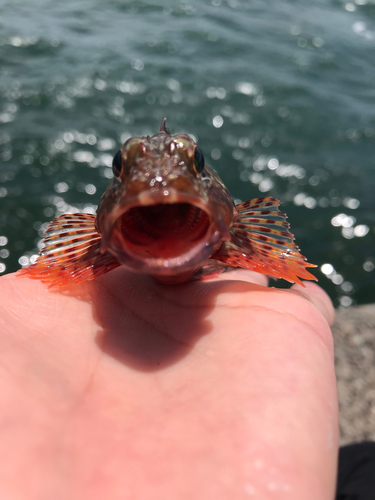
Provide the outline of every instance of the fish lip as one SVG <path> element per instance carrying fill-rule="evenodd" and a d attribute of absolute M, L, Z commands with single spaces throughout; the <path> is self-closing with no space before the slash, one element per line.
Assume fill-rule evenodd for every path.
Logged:
<path fill-rule="evenodd" d="M 134 271 L 160 276 L 165 276 L 198 268 L 200 264 L 212 255 L 221 245 L 223 241 L 227 241 L 231 239 L 230 229 L 224 221 L 219 213 L 210 206 L 209 202 L 194 194 L 182 193 L 174 189 L 167 189 L 168 193 L 147 191 L 130 198 L 125 195 L 123 200 L 111 214 L 107 222 L 105 231 L 102 235 L 102 243 L 101 252 L 109 251 L 126 267 Z M 127 247 L 125 238 L 117 232 L 117 236 L 122 238 L 122 248 L 112 244 L 113 236 L 116 231 L 116 221 L 132 208 L 162 204 L 176 204 L 178 203 L 187 203 L 200 209 L 206 213 L 210 222 L 208 229 L 204 235 L 194 246 L 184 253 L 175 257 L 163 258 L 154 257 L 150 258 L 138 257 L 132 252 Z"/>

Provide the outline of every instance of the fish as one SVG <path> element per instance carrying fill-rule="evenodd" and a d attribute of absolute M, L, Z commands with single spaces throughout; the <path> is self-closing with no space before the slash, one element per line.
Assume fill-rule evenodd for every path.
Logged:
<path fill-rule="evenodd" d="M 158 133 L 152 136 L 130 137 L 113 157 L 113 178 L 100 200 L 96 214 L 77 213 L 60 215 L 48 225 L 39 255 L 35 263 L 18 270 L 17 276 L 40 280 L 50 287 L 70 285 L 93 279 L 121 266 L 133 272 L 151 275 L 159 282 L 172 285 L 198 279 L 209 279 L 232 267 L 247 269 L 303 285 L 301 279 L 318 280 L 307 269 L 316 265 L 307 262 L 295 243 L 286 214 L 279 210 L 280 201 L 268 196 L 235 204 L 230 193 L 216 172 L 206 162 L 202 150 L 190 136 L 184 133 L 172 135 L 164 119 Z"/>

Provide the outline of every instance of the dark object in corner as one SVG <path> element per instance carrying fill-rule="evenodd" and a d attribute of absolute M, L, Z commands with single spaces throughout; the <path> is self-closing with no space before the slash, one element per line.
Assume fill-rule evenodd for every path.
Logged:
<path fill-rule="evenodd" d="M 348 445 L 340 448 L 339 453 L 339 462 L 336 500 L 375 500 L 375 442 L 363 442 Z"/>

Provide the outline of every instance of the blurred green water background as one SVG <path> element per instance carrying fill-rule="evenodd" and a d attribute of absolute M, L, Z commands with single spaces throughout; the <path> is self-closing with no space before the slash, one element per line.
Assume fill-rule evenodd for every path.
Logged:
<path fill-rule="evenodd" d="M 133 135 L 156 134 L 165 115 L 172 133 L 187 132 L 197 139 L 209 163 L 217 170 L 235 198 L 241 200 L 270 194 L 281 199 L 302 253 L 319 266 L 314 273 L 338 306 L 375 301 L 375 212 L 374 207 L 375 167 L 375 0 L 191 0 L 187 1 L 135 0 L 66 0 L 62 3 L 51 0 L 0 0 L 0 274 L 12 272 L 32 260 L 47 222 L 64 212 L 80 211 L 93 212 L 111 177 L 111 158 L 124 140 Z"/>

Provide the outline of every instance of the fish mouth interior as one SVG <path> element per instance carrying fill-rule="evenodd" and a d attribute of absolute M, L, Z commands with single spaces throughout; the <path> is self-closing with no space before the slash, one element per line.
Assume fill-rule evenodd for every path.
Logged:
<path fill-rule="evenodd" d="M 211 223 L 209 215 L 202 209 L 190 203 L 161 203 L 149 205 L 132 207 L 120 216 L 115 223 L 115 230 L 120 237 L 125 250 L 140 259 L 171 259 L 190 252 L 200 242 L 204 240 L 210 229 Z"/>

